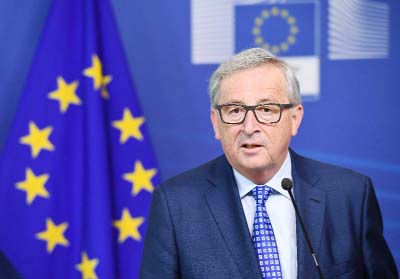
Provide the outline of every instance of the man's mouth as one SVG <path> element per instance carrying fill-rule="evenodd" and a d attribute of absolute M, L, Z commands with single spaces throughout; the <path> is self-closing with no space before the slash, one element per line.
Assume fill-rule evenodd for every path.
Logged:
<path fill-rule="evenodd" d="M 251 149 L 259 147 L 261 147 L 261 145 L 255 144 L 244 144 L 241 146 L 247 149 Z"/>

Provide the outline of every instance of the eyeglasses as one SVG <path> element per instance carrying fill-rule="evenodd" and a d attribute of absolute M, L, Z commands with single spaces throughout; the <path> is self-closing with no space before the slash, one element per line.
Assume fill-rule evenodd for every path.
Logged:
<path fill-rule="evenodd" d="M 256 119 L 259 123 L 268 124 L 273 124 L 279 122 L 281 118 L 283 109 L 291 108 L 295 105 L 290 103 L 289 104 L 269 103 L 250 106 L 240 104 L 228 103 L 229 104 L 216 105 L 215 107 L 219 112 L 222 122 L 228 124 L 239 124 L 243 123 L 246 117 L 248 111 L 253 111 Z"/>

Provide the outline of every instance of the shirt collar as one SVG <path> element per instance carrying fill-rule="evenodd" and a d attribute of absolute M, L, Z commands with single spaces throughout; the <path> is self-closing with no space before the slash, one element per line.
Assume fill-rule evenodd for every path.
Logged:
<path fill-rule="evenodd" d="M 288 152 L 286 158 L 281 167 L 275 175 L 268 181 L 264 184 L 270 187 L 281 194 L 290 199 L 288 192 L 282 189 L 281 182 L 283 178 L 290 178 L 292 181 L 292 166 L 291 161 L 290 152 Z M 233 170 L 234 174 L 238 188 L 240 197 L 241 199 L 245 196 L 257 185 L 234 169 Z"/>

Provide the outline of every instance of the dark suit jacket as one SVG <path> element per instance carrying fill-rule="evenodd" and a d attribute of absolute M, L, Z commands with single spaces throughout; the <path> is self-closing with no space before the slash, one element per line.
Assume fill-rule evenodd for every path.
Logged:
<path fill-rule="evenodd" d="M 22 278 L 18 273 L 14 267 L 8 259 L 3 253 L 0 249 L 0 279 L 20 279 Z"/>
<path fill-rule="evenodd" d="M 262 277 L 241 203 L 232 169 L 225 157 L 222 156 L 204 165 L 175 177 L 162 184 L 154 191 L 140 273 L 140 279 L 164 279 L 177 278 L 210 279 L 254 279 Z M 398 278 L 396 266 L 382 234 L 382 221 L 380 211 L 370 179 L 353 171 L 325 164 L 305 158 L 291 152 L 294 192 L 299 208 L 325 278 Z M 318 274 L 297 221 L 298 278 L 318 278 Z"/>

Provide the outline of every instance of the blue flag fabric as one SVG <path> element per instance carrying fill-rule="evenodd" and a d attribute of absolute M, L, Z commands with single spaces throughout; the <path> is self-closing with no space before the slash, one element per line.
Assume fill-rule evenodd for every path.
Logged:
<path fill-rule="evenodd" d="M 24 278 L 137 278 L 151 194 L 160 177 L 146 127 L 146 119 L 141 112 L 125 59 L 109 1 L 87 0 L 55 0 L 52 4 L 11 130 L 0 161 L 0 249 Z"/>

